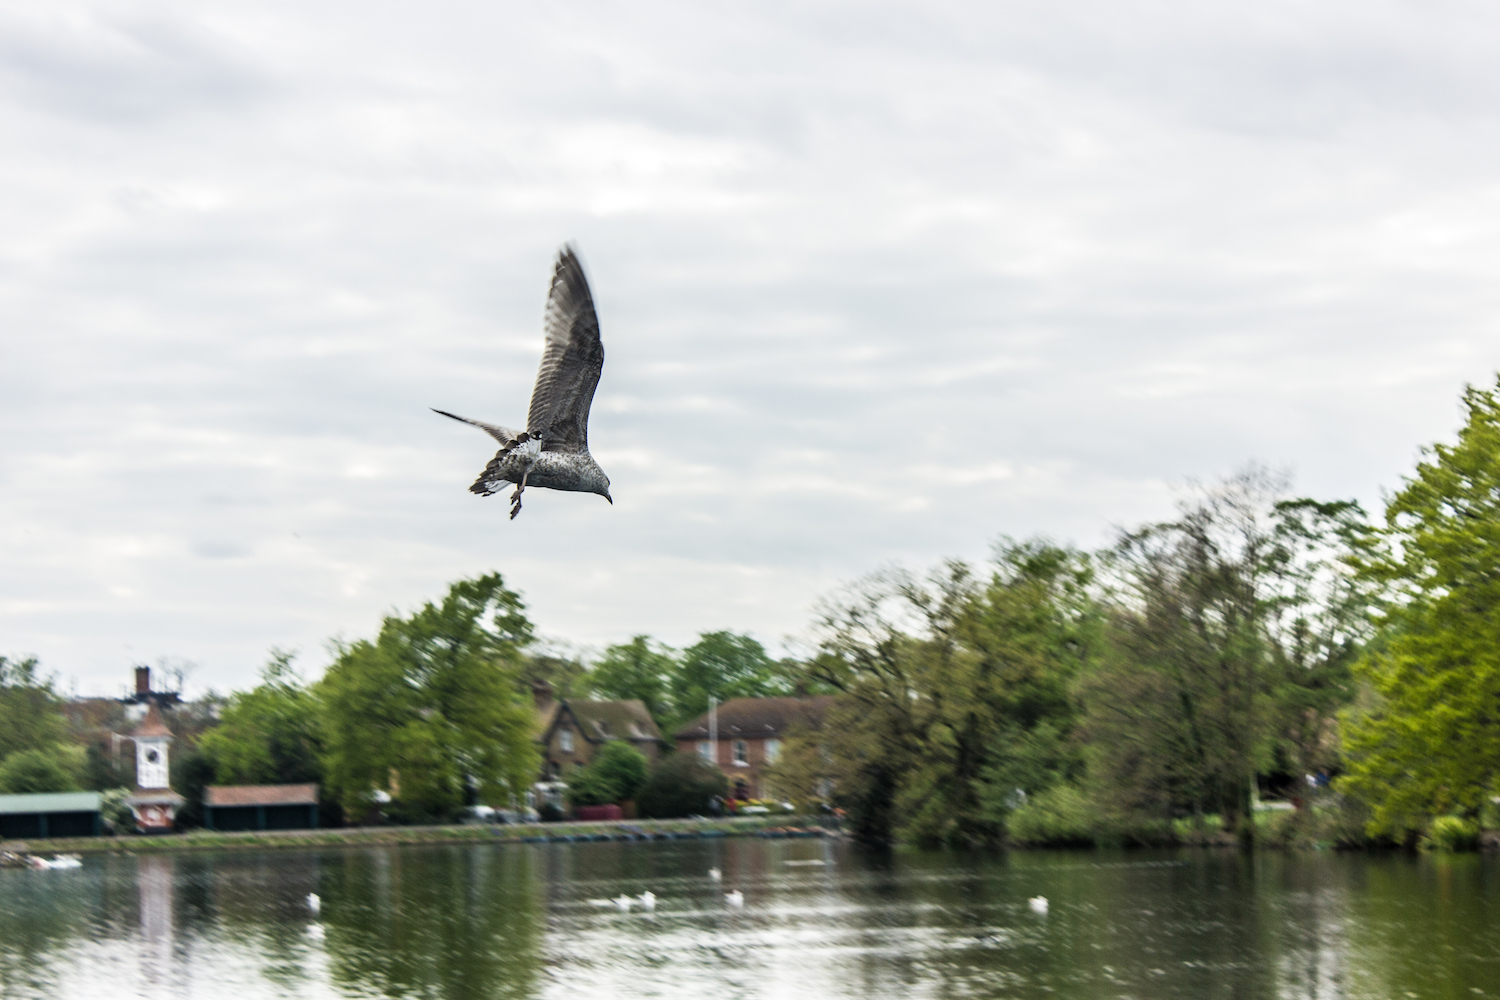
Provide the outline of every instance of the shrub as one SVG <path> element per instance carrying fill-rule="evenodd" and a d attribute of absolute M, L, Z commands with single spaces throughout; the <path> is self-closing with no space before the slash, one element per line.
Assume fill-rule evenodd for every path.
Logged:
<path fill-rule="evenodd" d="M 1423 849 L 1445 852 L 1470 851 L 1477 849 L 1479 841 L 1479 826 L 1458 816 L 1439 816 L 1432 821 L 1422 842 Z"/>
<path fill-rule="evenodd" d="M 641 816 L 651 818 L 671 818 L 707 813 L 709 800 L 716 795 L 723 797 L 728 792 L 728 779 L 720 770 L 693 753 L 679 752 L 670 754 L 659 763 L 636 795 L 637 808 Z"/>
<path fill-rule="evenodd" d="M 132 795 L 132 790 L 126 786 L 104 790 L 101 795 L 101 814 L 106 827 L 116 835 L 132 833 L 137 828 L 134 815 L 126 800 Z"/>
<path fill-rule="evenodd" d="M 48 749 L 34 749 L 11 753 L 0 765 L 0 793 L 21 794 L 64 792 L 79 790 L 78 774 L 81 749 L 53 747 Z M 74 755 L 68 750 L 78 750 Z"/>
<path fill-rule="evenodd" d="M 575 806 L 612 804 L 633 797 L 647 780 L 648 761 L 640 751 L 624 741 L 613 739 L 606 742 L 590 764 L 569 776 L 568 800 Z"/>
<path fill-rule="evenodd" d="M 1092 846 L 1100 834 L 1097 821 L 1098 810 L 1079 789 L 1068 785 L 1060 785 L 1031 797 L 1008 817 L 1007 826 L 1009 837 L 1013 842 L 1037 846 Z"/>

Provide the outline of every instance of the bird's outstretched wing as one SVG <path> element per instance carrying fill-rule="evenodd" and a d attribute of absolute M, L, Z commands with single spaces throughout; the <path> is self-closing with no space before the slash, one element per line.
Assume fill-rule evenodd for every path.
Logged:
<path fill-rule="evenodd" d="M 448 412 L 433 408 L 433 412 L 480 428 L 508 448 L 516 443 L 522 433 L 504 427 L 462 417 Z"/>
<path fill-rule="evenodd" d="M 572 246 L 565 246 L 559 255 L 552 280 L 544 320 L 545 346 L 529 409 L 527 431 L 542 441 L 543 451 L 587 451 L 587 427 L 592 399 L 602 370 L 604 354 L 592 297 L 582 267 Z"/>

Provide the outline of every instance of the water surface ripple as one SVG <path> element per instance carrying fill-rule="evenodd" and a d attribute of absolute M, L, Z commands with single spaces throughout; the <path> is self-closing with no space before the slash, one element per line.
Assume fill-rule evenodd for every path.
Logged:
<path fill-rule="evenodd" d="M 460 846 L 88 857 L 80 870 L 0 871 L 0 997 L 19 998 L 415 997 L 454 1000 L 603 997 L 825 998 L 829 997 L 1356 998 L 1500 996 L 1500 866 L 1494 858 L 1150 852 L 877 853 L 839 842 L 745 840 Z M 620 909 L 618 897 L 655 893 L 655 910 Z M 1044 915 L 1027 904 L 1039 894 L 1050 901 Z M 729 891 L 743 893 L 743 906 L 730 905 Z"/>

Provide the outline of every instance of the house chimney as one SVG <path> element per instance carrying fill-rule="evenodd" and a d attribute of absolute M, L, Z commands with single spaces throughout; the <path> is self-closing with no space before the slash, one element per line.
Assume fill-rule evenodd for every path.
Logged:
<path fill-rule="evenodd" d="M 540 712 L 553 703 L 553 689 L 551 684 L 543 679 L 538 679 L 532 682 L 533 695 L 536 709 Z"/>
<path fill-rule="evenodd" d="M 135 668 L 136 695 L 144 695 L 150 693 L 150 670 L 149 666 L 140 666 Z"/>

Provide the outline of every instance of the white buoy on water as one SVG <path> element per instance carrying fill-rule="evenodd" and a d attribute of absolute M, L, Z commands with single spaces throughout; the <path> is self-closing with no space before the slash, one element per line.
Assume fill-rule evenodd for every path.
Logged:
<path fill-rule="evenodd" d="M 728 905 L 732 907 L 742 907 L 744 904 L 744 898 L 742 892 L 738 890 L 735 890 L 725 894 L 725 900 Z"/>
<path fill-rule="evenodd" d="M 1040 896 L 1029 898 L 1028 902 L 1031 910 L 1036 913 L 1043 915 L 1048 914 L 1049 902 L 1046 897 Z"/>

